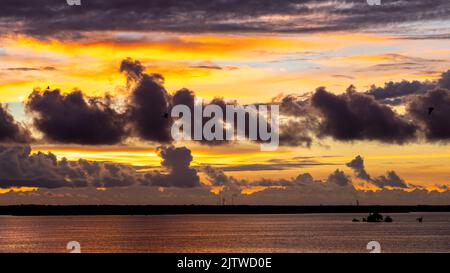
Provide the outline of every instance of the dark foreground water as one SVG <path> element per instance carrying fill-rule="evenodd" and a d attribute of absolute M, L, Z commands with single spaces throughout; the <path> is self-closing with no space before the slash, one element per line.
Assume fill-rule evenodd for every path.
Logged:
<path fill-rule="evenodd" d="M 394 223 L 351 223 L 352 218 L 361 218 L 367 215 L 357 214 L 315 214 L 293 215 L 179 215 L 157 216 L 76 216 L 28 217 L 0 216 L 0 252 L 68 252 L 65 247 L 69 241 L 78 241 L 81 245 L 81 252 L 369 252 L 366 248 L 368 241 L 378 241 L 381 245 L 381 252 L 450 252 L 450 213 L 412 213 L 408 214 L 391 214 Z M 424 223 L 418 223 L 415 219 L 424 216 Z"/>

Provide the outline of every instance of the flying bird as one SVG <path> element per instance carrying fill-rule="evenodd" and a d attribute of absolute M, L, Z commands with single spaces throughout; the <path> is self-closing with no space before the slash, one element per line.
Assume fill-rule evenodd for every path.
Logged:
<path fill-rule="evenodd" d="M 429 107 L 428 110 L 428 115 L 431 115 L 434 110 L 434 107 Z"/>

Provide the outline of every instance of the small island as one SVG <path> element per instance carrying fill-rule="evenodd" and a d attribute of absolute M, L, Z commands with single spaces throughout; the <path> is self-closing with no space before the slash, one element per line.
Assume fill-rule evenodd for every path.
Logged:
<path fill-rule="evenodd" d="M 382 222 L 389 222 L 387 223 L 393 222 L 393 219 L 389 216 L 383 217 L 380 213 L 374 212 L 376 213 L 369 213 L 368 217 L 362 219 L 362 222 L 373 222 L 377 223 Z M 360 220 L 355 218 L 351 221 L 354 222 L 360 222 Z"/>

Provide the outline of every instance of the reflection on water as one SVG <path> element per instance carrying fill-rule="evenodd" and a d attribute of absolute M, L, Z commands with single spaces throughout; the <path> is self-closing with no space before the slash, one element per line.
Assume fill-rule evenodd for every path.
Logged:
<path fill-rule="evenodd" d="M 78 216 L 26 217 L 0 216 L 0 252 L 66 252 L 66 244 L 70 241 L 80 241 L 82 252 L 368 252 L 365 247 L 369 241 L 381 242 L 382 252 L 450 252 L 450 213 L 411 213 L 409 214 L 392 214 L 394 223 L 351 223 L 352 218 L 363 218 L 363 214 L 316 214 L 294 215 L 178 215 L 156 216 Z M 415 219 L 420 216 L 424 217 L 424 223 L 418 223 Z"/>

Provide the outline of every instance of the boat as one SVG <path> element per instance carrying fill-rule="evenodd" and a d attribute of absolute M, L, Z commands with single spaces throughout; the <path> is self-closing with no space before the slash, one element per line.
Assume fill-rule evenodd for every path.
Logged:
<path fill-rule="evenodd" d="M 367 222 L 382 222 L 383 220 L 383 216 L 380 214 L 376 212 L 374 213 L 370 213 L 368 217 L 367 218 Z"/>

